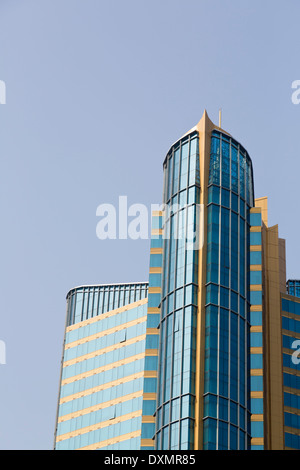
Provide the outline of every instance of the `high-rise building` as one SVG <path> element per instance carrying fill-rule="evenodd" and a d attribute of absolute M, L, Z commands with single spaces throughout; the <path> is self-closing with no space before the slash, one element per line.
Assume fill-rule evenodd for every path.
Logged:
<path fill-rule="evenodd" d="M 212 123 L 205 112 L 199 123 L 171 146 L 163 163 L 164 174 L 163 209 L 153 213 L 151 237 L 149 282 L 106 286 L 88 286 L 72 289 L 67 296 L 67 317 L 55 438 L 55 449 L 70 449 L 227 450 L 300 449 L 300 317 L 300 281 L 286 280 L 285 241 L 278 236 L 278 226 L 268 227 L 267 198 L 255 199 L 252 162 L 246 149 L 227 132 Z"/>
<path fill-rule="evenodd" d="M 145 344 L 147 313 L 147 296 L 148 284 L 144 283 L 98 286 L 82 286 L 71 290 L 67 296 L 67 320 L 61 378 L 60 398 L 58 407 L 56 449 L 82 449 L 106 448 L 111 443 L 117 449 L 119 443 L 126 449 L 129 441 L 131 447 L 140 448 L 140 417 L 142 408 L 145 359 Z"/>
<path fill-rule="evenodd" d="M 287 293 L 293 296 L 300 297 L 300 280 L 288 280 L 287 283 Z"/>

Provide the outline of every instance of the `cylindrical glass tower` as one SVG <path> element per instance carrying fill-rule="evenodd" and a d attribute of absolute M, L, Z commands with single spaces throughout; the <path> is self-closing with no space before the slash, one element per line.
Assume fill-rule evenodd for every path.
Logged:
<path fill-rule="evenodd" d="M 245 149 L 227 134 L 215 130 L 212 133 L 208 188 L 207 221 L 207 256 L 206 279 L 205 334 L 205 356 L 203 449 L 244 449 L 248 447 L 249 435 L 249 412 L 248 379 L 249 363 L 248 357 L 249 335 L 249 253 L 249 210 L 253 205 L 254 198 L 253 191 L 252 163 Z"/>
<path fill-rule="evenodd" d="M 164 163 L 164 202 L 165 206 L 164 229 L 163 269 L 160 332 L 157 409 L 156 414 L 156 449 L 244 449 L 248 447 L 250 434 L 249 391 L 249 254 L 249 209 L 254 205 L 252 163 L 246 150 L 228 134 L 212 124 L 205 114 L 199 124 L 170 148 Z M 193 249 L 189 249 L 189 233 L 203 231 L 205 243 Z M 205 214 L 199 226 L 199 206 Z"/>
<path fill-rule="evenodd" d="M 189 233 L 195 232 L 196 224 L 197 206 L 199 202 L 200 188 L 199 165 L 199 140 L 197 132 L 192 132 L 174 144 L 169 151 L 164 163 L 164 202 L 165 206 L 163 278 L 160 329 L 160 357 L 157 420 L 156 445 L 157 449 L 194 449 L 194 439 L 195 368 L 196 346 L 196 327 L 197 305 L 198 275 L 198 250 L 187 250 L 188 237 L 187 228 Z"/>

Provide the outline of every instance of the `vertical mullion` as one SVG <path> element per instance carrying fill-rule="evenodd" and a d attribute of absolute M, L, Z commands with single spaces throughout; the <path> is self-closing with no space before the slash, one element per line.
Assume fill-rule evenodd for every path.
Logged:
<path fill-rule="evenodd" d="M 161 402 L 161 442 L 164 447 L 164 442 L 163 436 L 165 427 L 164 418 L 164 405 L 167 401 L 165 403 L 165 380 L 167 356 L 166 357 L 167 347 L 167 339 L 166 341 L 168 330 L 168 316 L 165 314 L 169 311 L 165 312 L 163 322 L 164 320 L 164 336 L 162 344 L 164 344 L 164 352 L 163 359 L 162 372 L 161 377 L 163 378 L 163 382 Z M 173 146 L 171 159 L 168 159 L 169 166 L 168 177 L 168 181 L 170 181 L 170 188 L 168 188 L 170 196 L 169 203 L 170 208 L 173 194 L 174 176 L 174 148 Z M 171 211 L 169 211 L 169 222 L 170 232 L 168 251 L 168 258 L 166 259 L 170 260 L 171 250 L 171 230 L 172 226 Z M 166 298 L 168 298 L 167 307 L 168 309 L 169 298 L 168 294 L 170 294 L 169 285 L 166 290 Z M 168 274 L 166 278 L 169 282 L 170 268 L 170 262 L 168 261 L 168 266 L 167 268 Z M 167 426 L 169 427 L 168 446 L 169 448 L 170 440 L 170 418 Z M 170 161 L 172 161 L 172 166 L 170 169 Z M 168 197 L 168 190 L 167 195 Z"/>
<path fill-rule="evenodd" d="M 238 170 L 238 184 L 239 204 L 239 208 L 238 206 L 239 211 L 237 228 L 238 246 L 238 264 L 237 268 L 238 272 L 238 289 L 239 295 L 238 300 L 239 322 L 241 317 L 240 305 L 241 301 L 240 278 L 241 271 L 240 267 L 241 251 L 240 235 L 241 213 L 240 207 L 241 205 L 241 193 L 240 189 L 241 183 L 240 177 L 241 173 L 241 161 L 240 146 L 238 146 L 237 158 Z M 245 397 L 244 402 L 247 407 L 247 396 L 248 378 L 246 373 L 245 375 Z M 238 424 L 240 424 L 240 408 L 238 405 Z M 247 351 L 247 335 L 246 337 L 245 352 L 246 357 Z M 238 436 L 239 448 L 240 446 L 240 436 Z M 246 361 L 245 363 L 247 368 L 247 359 L 245 356 Z M 247 303 L 246 300 L 245 307 Z M 238 347 L 240 346 L 238 342 Z M 245 311 L 244 314 L 245 317 Z M 245 324 L 246 326 L 246 321 Z M 239 398 L 239 393 L 238 396 Z"/>
<path fill-rule="evenodd" d="M 222 185 L 223 181 L 222 160 L 223 156 L 222 155 L 222 137 L 220 134 L 220 180 L 219 178 L 220 184 L 220 188 L 219 211 L 219 237 L 218 270 L 218 345 L 217 358 L 218 356 L 217 363 L 217 400 L 220 395 L 220 356 L 219 352 L 220 344 L 220 302 L 221 280 L 221 257 L 222 225 Z M 219 446 L 219 416 L 217 413 L 216 440 L 216 450 Z"/>
<path fill-rule="evenodd" d="M 90 318 L 94 317 L 93 316 L 94 302 L 95 293 L 95 289 L 93 286 L 92 291 L 92 303 L 91 301 L 92 307 L 90 311 Z"/>
<path fill-rule="evenodd" d="M 182 385 L 183 368 L 184 348 L 184 331 L 185 319 L 186 297 L 186 265 L 187 267 L 186 258 L 186 233 L 188 222 L 188 210 L 186 207 L 185 220 L 185 239 L 184 246 L 185 250 L 184 259 L 185 259 L 184 268 L 183 299 L 182 320 L 182 327 L 181 350 L 181 378 L 180 382 L 179 417 L 179 448 L 181 444 L 181 423 L 182 401 L 183 392 Z M 192 308 L 192 319 L 193 317 L 193 305 Z"/>
<path fill-rule="evenodd" d="M 97 289 L 98 295 L 97 302 L 97 306 L 95 314 L 95 316 L 97 316 L 99 311 L 99 306 L 100 290 L 102 288 L 98 287 Z"/>
<path fill-rule="evenodd" d="M 83 320 L 83 314 L 85 302 L 85 288 L 83 288 L 83 299 L 81 309 L 81 315 L 80 317 L 82 322 Z"/>
<path fill-rule="evenodd" d="M 179 219 L 179 203 L 180 181 L 181 176 L 182 146 L 180 141 L 179 153 L 178 170 L 178 185 L 176 193 L 177 195 L 177 212 L 173 215 L 173 219 L 177 216 L 176 223 L 176 229 L 174 232 L 175 240 L 175 250 L 174 271 L 173 294 L 173 308 L 172 319 L 172 327 L 173 331 L 172 338 L 172 354 L 171 358 L 170 371 L 170 390 L 169 401 L 170 405 L 169 416 L 169 447 L 170 449 L 171 429 L 170 425 L 171 421 L 171 405 L 173 386 L 173 363 L 174 341 L 174 322 L 176 306 L 176 295 L 177 273 L 177 267 L 178 245 L 178 241 Z M 175 157 L 173 157 L 173 185 L 174 183 L 174 177 L 176 169 L 175 166 Z M 174 147 L 173 149 L 173 155 L 174 153 Z M 174 192 L 174 186 L 173 189 Z"/>
<path fill-rule="evenodd" d="M 104 302 L 105 292 L 105 287 L 103 287 L 102 289 L 102 293 L 101 290 L 101 287 L 99 293 L 100 295 L 100 291 L 102 294 L 102 298 L 101 301 L 102 299 L 101 306 L 101 313 L 103 313 Z"/>

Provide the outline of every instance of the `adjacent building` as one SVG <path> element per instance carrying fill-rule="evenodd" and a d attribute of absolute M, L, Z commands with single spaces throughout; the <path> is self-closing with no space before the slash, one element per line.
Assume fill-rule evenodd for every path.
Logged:
<path fill-rule="evenodd" d="M 170 147 L 163 164 L 164 182 L 162 211 L 153 212 L 148 283 L 84 286 L 72 289 L 67 296 L 67 317 L 55 437 L 55 449 L 150 450 L 239 450 L 300 449 L 300 353 L 300 280 L 286 280 L 285 241 L 278 236 L 278 226 L 269 227 L 267 198 L 255 198 L 252 162 L 247 150 L 227 132 L 212 123 L 205 112 L 199 123 Z"/>

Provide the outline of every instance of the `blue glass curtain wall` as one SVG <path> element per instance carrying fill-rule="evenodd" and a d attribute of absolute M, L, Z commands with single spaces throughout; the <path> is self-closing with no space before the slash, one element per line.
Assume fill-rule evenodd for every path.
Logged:
<path fill-rule="evenodd" d="M 287 294 L 298 297 L 300 297 L 300 280 L 288 280 L 286 285 L 287 287 Z"/>
<path fill-rule="evenodd" d="M 249 343 L 249 248 L 249 211 L 254 202 L 252 170 L 251 160 L 244 148 L 229 136 L 217 131 L 212 132 L 208 192 L 207 223 L 207 256 L 205 344 L 204 421 L 203 449 L 246 449 L 249 444 L 249 411 L 247 378 L 249 366 L 247 347 Z"/>
<path fill-rule="evenodd" d="M 198 251 L 186 249 L 190 238 L 190 234 L 196 233 L 197 227 L 197 207 L 200 195 L 199 148 L 198 132 L 194 132 L 177 142 L 170 150 L 164 163 L 164 200 L 166 216 L 164 220 L 164 236 L 162 294 L 160 332 L 160 353 L 158 379 L 158 408 L 156 412 L 156 449 L 194 449 L 195 369 L 196 355 L 196 322 L 198 278 Z"/>
<path fill-rule="evenodd" d="M 67 326 L 69 326 L 107 312 L 146 298 L 148 294 L 148 283 L 134 283 L 130 284 L 120 284 L 80 287 L 72 289 L 67 296 L 68 303 Z"/>

